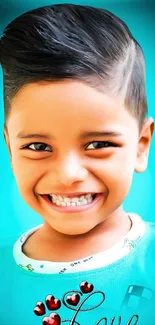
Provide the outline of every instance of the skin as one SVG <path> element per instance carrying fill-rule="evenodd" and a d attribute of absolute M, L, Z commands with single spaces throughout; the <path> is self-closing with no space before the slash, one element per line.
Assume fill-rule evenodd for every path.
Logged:
<path fill-rule="evenodd" d="M 24 245 L 23 252 L 31 258 L 55 261 L 70 261 L 102 251 L 112 246 L 131 229 L 131 222 L 123 208 L 122 204 L 130 189 L 134 171 L 140 173 L 146 170 L 150 146 L 154 128 L 153 118 L 147 118 L 139 134 L 137 120 L 124 108 L 121 98 L 114 98 L 102 93 L 79 81 L 68 81 L 31 83 L 21 88 L 12 101 L 11 110 L 4 128 L 4 135 L 10 156 L 12 168 L 20 193 L 27 204 L 43 218 L 44 224 L 40 229 L 30 236 Z M 104 196 L 94 208 L 80 213 L 63 213 L 53 210 L 51 206 L 47 204 L 40 194 L 55 193 L 73 193 L 75 192 L 93 192 L 97 193 L 104 192 Z M 82 133 L 91 131 L 105 131 L 120 132 L 120 136 L 88 136 L 83 139 L 79 138 Z M 33 137 L 26 139 L 17 137 L 20 132 L 27 134 L 45 134 L 49 137 Z M 44 151 L 36 151 L 33 142 L 45 143 Z M 98 149 L 94 146 L 94 141 L 104 141 L 102 148 Z M 118 146 L 103 146 L 108 142 L 113 143 Z M 32 145 L 29 149 L 24 149 L 27 145 Z"/>

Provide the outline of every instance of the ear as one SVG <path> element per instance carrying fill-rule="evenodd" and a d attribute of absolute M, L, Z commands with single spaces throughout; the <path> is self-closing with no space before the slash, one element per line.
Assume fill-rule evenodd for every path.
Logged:
<path fill-rule="evenodd" d="M 146 170 L 148 163 L 148 159 L 151 142 L 154 130 L 154 122 L 152 118 L 148 118 L 144 123 L 142 129 L 140 133 L 138 144 L 138 148 L 137 155 L 135 171 L 138 173 L 144 172 Z"/>
<path fill-rule="evenodd" d="M 10 158 L 11 162 L 12 161 L 12 157 L 10 143 L 9 136 L 6 124 L 4 126 L 3 132 L 4 138 L 9 152 Z"/>

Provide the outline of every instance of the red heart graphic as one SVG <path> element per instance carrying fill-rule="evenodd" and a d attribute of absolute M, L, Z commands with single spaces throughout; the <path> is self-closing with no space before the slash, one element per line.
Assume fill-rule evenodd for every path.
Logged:
<path fill-rule="evenodd" d="M 37 302 L 37 303 L 34 309 L 34 313 L 38 316 L 41 316 L 45 314 L 45 307 L 43 303 L 41 302 Z"/>
<path fill-rule="evenodd" d="M 94 286 L 86 281 L 83 281 L 80 285 L 81 291 L 84 293 L 88 293 L 93 291 L 94 287 Z"/>
<path fill-rule="evenodd" d="M 51 313 L 49 317 L 44 317 L 43 321 L 42 322 L 43 325 L 60 325 L 61 323 L 61 319 L 59 315 L 55 313 Z"/>
<path fill-rule="evenodd" d="M 56 310 L 60 308 L 61 306 L 61 301 L 58 299 L 54 299 L 56 298 L 52 295 L 48 295 L 46 298 L 46 304 L 49 310 Z"/>
<path fill-rule="evenodd" d="M 66 299 L 69 304 L 72 305 L 76 306 L 78 303 L 80 299 L 80 296 L 77 294 L 73 294 L 72 296 L 68 296 Z"/>

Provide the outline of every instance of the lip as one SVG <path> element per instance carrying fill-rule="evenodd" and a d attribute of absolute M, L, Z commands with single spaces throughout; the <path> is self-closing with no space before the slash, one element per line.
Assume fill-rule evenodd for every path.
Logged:
<path fill-rule="evenodd" d="M 49 195 L 53 195 L 65 197 L 73 197 L 85 195 L 90 194 L 94 195 L 92 194 L 98 194 L 96 192 L 92 192 L 86 191 L 88 192 L 82 192 L 68 193 L 50 193 Z M 45 194 L 47 195 L 49 194 Z"/>
<path fill-rule="evenodd" d="M 54 210 L 58 212 L 65 213 L 77 213 L 84 212 L 92 208 L 99 203 L 102 198 L 103 198 L 104 194 L 105 193 L 96 193 L 96 197 L 92 202 L 81 206 L 69 207 L 64 207 L 58 206 L 53 203 L 49 200 L 47 195 L 42 195 L 42 197 L 47 204 Z"/>

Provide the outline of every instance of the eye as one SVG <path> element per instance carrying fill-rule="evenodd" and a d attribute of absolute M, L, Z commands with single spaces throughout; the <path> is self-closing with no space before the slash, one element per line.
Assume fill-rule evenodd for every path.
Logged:
<path fill-rule="evenodd" d="M 95 141 L 90 143 L 89 143 L 87 147 L 88 150 L 96 149 L 100 149 L 104 148 L 112 146 L 110 147 L 117 147 L 118 145 L 114 143 L 106 141 Z"/>
<path fill-rule="evenodd" d="M 38 152 L 43 151 L 49 151 L 47 152 L 51 151 L 50 145 L 49 147 L 47 144 L 43 143 L 32 143 L 28 145 L 22 148 L 25 149 L 30 149 L 34 151 L 40 151 Z"/>

